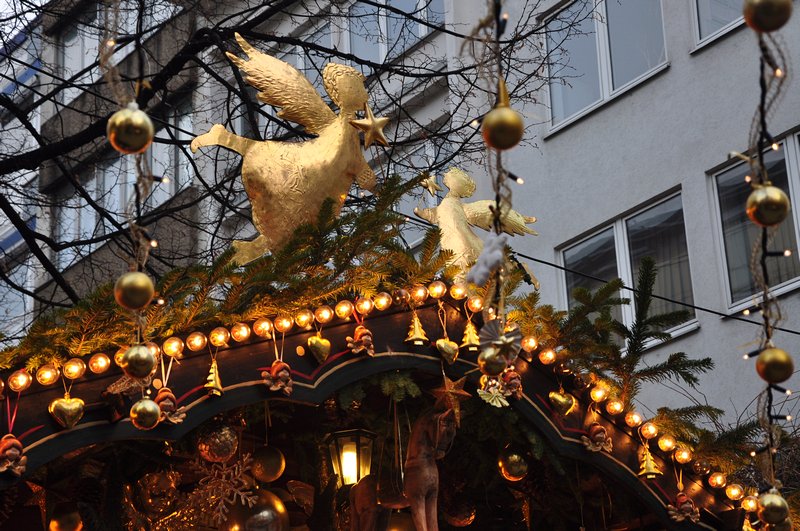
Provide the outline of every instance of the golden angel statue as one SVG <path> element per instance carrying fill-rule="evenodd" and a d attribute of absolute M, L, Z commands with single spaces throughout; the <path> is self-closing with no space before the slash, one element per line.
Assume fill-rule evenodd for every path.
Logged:
<path fill-rule="evenodd" d="M 368 97 L 364 84 L 365 77 L 352 67 L 331 63 L 325 66 L 322 76 L 325 89 L 340 110 L 338 116 L 329 108 L 306 77 L 289 64 L 258 51 L 237 33 L 236 40 L 248 58 L 243 59 L 231 53 L 226 53 L 232 62 L 245 73 L 247 82 L 259 90 L 258 101 L 282 108 L 278 116 L 305 126 L 305 131 L 317 137 L 301 142 L 257 141 L 230 133 L 222 125 L 216 124 L 208 132 L 193 139 L 190 147 L 194 153 L 201 147 L 218 146 L 234 151 L 243 157 L 242 172 L 243 184 L 252 205 L 252 220 L 259 234 L 253 241 L 234 241 L 236 263 L 245 264 L 284 245 L 300 225 L 315 221 L 322 203 L 329 198 L 335 200 L 337 216 L 354 181 L 367 190 L 373 190 L 376 177 L 364 158 L 358 131 L 364 129 L 367 147 L 373 139 L 386 144 L 382 129 L 388 119 L 374 117 L 367 105 Z M 357 119 L 356 112 L 366 111 L 366 119 Z"/>
<path fill-rule="evenodd" d="M 493 215 L 490 208 L 495 204 L 495 200 L 481 200 L 466 204 L 461 200 L 470 197 L 475 193 L 476 183 L 468 174 L 459 168 L 452 168 L 444 175 L 443 182 L 449 191 L 436 208 L 414 209 L 415 214 L 439 227 L 441 235 L 441 248 L 453 251 L 453 256 L 447 265 L 457 265 L 464 273 L 477 260 L 483 249 L 484 243 L 472 230 L 472 226 L 491 231 L 493 224 Z M 511 235 L 538 234 L 533 230 L 526 226 L 535 222 L 536 218 L 523 215 L 501 203 L 501 218 L 503 231 Z"/>

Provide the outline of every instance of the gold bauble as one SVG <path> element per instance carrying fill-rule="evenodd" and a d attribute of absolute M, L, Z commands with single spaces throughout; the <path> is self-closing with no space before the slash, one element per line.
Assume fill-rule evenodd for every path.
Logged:
<path fill-rule="evenodd" d="M 48 531 L 80 531 L 84 529 L 81 517 L 77 510 L 73 510 L 70 512 L 61 512 L 61 514 L 54 514 L 48 524 Z"/>
<path fill-rule="evenodd" d="M 127 376 L 134 378 L 144 378 L 150 375 L 156 364 L 156 359 L 151 350 L 146 345 L 135 345 L 125 350 L 119 357 L 115 356 L 115 361 Z"/>
<path fill-rule="evenodd" d="M 785 192 L 776 186 L 767 185 L 765 186 L 760 186 L 751 192 L 746 201 L 746 213 L 752 222 L 762 227 L 771 227 L 779 224 L 786 219 L 790 210 L 790 202 L 788 197 Z"/>
<path fill-rule="evenodd" d="M 756 360 L 756 369 L 760 377 L 767 382 L 773 384 L 778 384 L 783 382 L 790 378 L 794 371 L 793 361 L 790 355 L 785 351 L 778 348 L 770 347 L 761 351 Z"/>
<path fill-rule="evenodd" d="M 786 500 L 780 494 L 774 489 L 760 496 L 759 501 L 758 518 L 765 523 L 774 525 L 784 522 L 789 516 L 789 506 Z"/>
<path fill-rule="evenodd" d="M 493 346 L 488 347 L 483 349 L 479 355 L 477 361 L 480 371 L 484 374 L 490 376 L 498 376 L 505 370 L 508 364 L 507 359 L 501 354 L 500 350 Z"/>
<path fill-rule="evenodd" d="M 524 133 L 524 125 L 521 115 L 509 107 L 509 98 L 505 83 L 501 78 L 498 86 L 499 100 L 494 108 L 484 116 L 482 123 L 482 135 L 485 143 L 490 147 L 499 150 L 505 150 L 515 147 L 520 141 Z"/>
<path fill-rule="evenodd" d="M 386 531 L 417 531 L 410 514 L 405 512 L 392 512 L 389 517 Z"/>
<path fill-rule="evenodd" d="M 256 502 L 252 508 L 237 502 L 233 504 L 225 522 L 217 528 L 221 531 L 236 531 L 249 530 L 272 531 L 287 531 L 291 528 L 289 514 L 282 500 L 276 494 L 264 489 L 259 489 L 255 492 Z"/>
<path fill-rule="evenodd" d="M 782 522 L 775 524 L 769 525 L 766 531 L 793 531 L 794 527 L 793 526 L 790 518 L 788 518 Z"/>
<path fill-rule="evenodd" d="M 500 453 L 498 457 L 498 469 L 501 475 L 508 481 L 515 482 L 522 480 L 527 475 L 529 467 L 528 463 L 524 455 L 509 445 L 504 448 Z"/>
<path fill-rule="evenodd" d="M 198 439 L 197 448 L 200 455 L 204 460 L 214 463 L 223 463 L 228 461 L 236 454 L 238 447 L 238 435 L 230 426 L 223 426 L 204 432 Z"/>
<path fill-rule="evenodd" d="M 138 310 L 142 309 L 148 305 L 154 296 L 155 292 L 155 288 L 152 280 L 146 274 L 139 272 L 128 272 L 119 277 L 114 286 L 114 296 L 117 303 L 124 308 L 131 310 Z"/>
<path fill-rule="evenodd" d="M 745 0 L 744 5 L 744 17 L 747 24 L 756 31 L 761 32 L 772 32 L 782 27 L 789 19 L 792 13 L 792 0 Z"/>
<path fill-rule="evenodd" d="M 144 152 L 152 143 L 154 136 L 154 127 L 152 122 L 145 112 L 141 111 L 134 103 L 116 112 L 110 117 L 107 123 L 107 136 L 110 143 L 115 150 L 123 154 L 135 154 Z"/>
<path fill-rule="evenodd" d="M 143 398 L 133 404 L 130 410 L 130 418 L 133 425 L 140 430 L 149 430 L 155 428 L 159 422 L 161 415 L 161 411 L 157 403 L 152 400 L 147 398 Z"/>
<path fill-rule="evenodd" d="M 253 477 L 260 482 L 269 483 L 279 479 L 285 468 L 285 460 L 284 456 L 280 450 L 274 447 L 269 446 L 265 446 L 255 451 L 252 458 L 253 460 L 251 470 Z"/>

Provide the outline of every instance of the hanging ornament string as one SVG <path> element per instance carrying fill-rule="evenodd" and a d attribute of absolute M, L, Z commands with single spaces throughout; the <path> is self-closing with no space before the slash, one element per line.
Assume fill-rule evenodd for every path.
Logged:
<path fill-rule="evenodd" d="M 11 406 L 11 400 L 10 396 L 6 401 L 7 419 L 8 432 L 9 434 L 13 433 L 13 429 L 18 411 L 19 403 L 21 397 L 22 391 L 17 392 L 17 396 L 12 413 Z"/>

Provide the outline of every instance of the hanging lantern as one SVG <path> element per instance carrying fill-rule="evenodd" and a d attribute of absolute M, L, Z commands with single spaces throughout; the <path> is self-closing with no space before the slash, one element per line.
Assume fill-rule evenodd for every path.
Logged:
<path fill-rule="evenodd" d="M 326 436 L 325 443 L 328 447 L 334 472 L 339 477 L 339 486 L 353 485 L 370 473 L 374 441 L 377 434 L 361 429 L 352 429 L 332 433 Z"/>
<path fill-rule="evenodd" d="M 106 354 L 102 353 L 96 353 L 90 358 L 88 366 L 92 373 L 99 374 L 104 373 L 110 366 L 110 358 Z"/>
<path fill-rule="evenodd" d="M 51 363 L 49 363 L 42 366 L 37 370 L 36 374 L 36 378 L 40 385 L 51 385 L 57 381 L 60 375 L 60 372 L 56 366 Z"/>
<path fill-rule="evenodd" d="M 209 342 L 214 346 L 219 348 L 220 347 L 226 346 L 230 338 L 230 334 L 226 327 L 216 327 L 210 332 L 209 337 Z"/>
<path fill-rule="evenodd" d="M 230 335 L 237 343 L 241 343 L 249 339 L 251 331 L 249 326 L 245 323 L 239 323 L 234 324 L 231 328 Z"/>

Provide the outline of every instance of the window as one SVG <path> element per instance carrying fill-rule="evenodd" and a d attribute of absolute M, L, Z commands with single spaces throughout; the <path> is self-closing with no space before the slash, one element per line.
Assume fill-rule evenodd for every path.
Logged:
<path fill-rule="evenodd" d="M 33 280 L 29 259 L 31 255 L 18 230 L 11 229 L 0 235 L 0 269 L 14 286 L 33 291 Z M 6 282 L 0 282 L 0 300 L 4 301 L 0 309 L 0 331 L 2 335 L 14 337 L 28 325 L 30 321 L 29 313 L 33 311 L 33 302 L 32 298 L 22 293 Z M 36 226 L 36 217 L 30 217 L 26 224 L 30 229 L 35 230 Z"/>
<path fill-rule="evenodd" d="M 744 302 L 750 303 L 749 298 L 758 291 L 752 280 L 750 261 L 753 245 L 761 230 L 747 219 L 744 206 L 751 189 L 745 182 L 745 176 L 749 170 L 749 165 L 741 163 L 714 176 L 717 197 L 727 273 L 728 294 L 731 305 Z M 790 249 L 792 253 L 790 257 L 775 258 L 768 260 L 768 271 L 771 287 L 780 286 L 800 276 L 800 262 L 797 255 L 797 244 L 796 223 L 791 214 L 775 231 L 769 247 L 774 250 Z M 790 174 L 789 168 L 796 168 L 795 161 L 791 160 L 787 163 L 787 156 L 791 159 L 795 149 L 787 149 L 786 141 L 778 151 L 768 151 L 765 155 L 765 162 L 772 184 L 781 188 L 791 197 L 791 182 L 796 183 L 798 176 L 795 169 L 794 174 Z M 794 137 L 787 142 L 790 147 L 798 140 Z"/>
<path fill-rule="evenodd" d="M 76 20 L 64 29 L 60 36 L 58 60 L 62 76 L 68 80 L 91 66 L 96 60 L 98 55 L 99 33 L 96 27 L 96 8 L 91 8 L 81 13 Z M 92 70 L 72 80 L 72 86 L 68 86 L 61 92 L 61 102 L 67 104 L 77 97 L 81 91 L 80 86 L 92 82 Z"/>
<path fill-rule="evenodd" d="M 153 176 L 167 179 L 161 182 L 154 181 L 152 187 L 150 195 L 146 201 L 147 207 L 154 208 L 169 200 L 182 188 L 191 184 L 193 167 L 189 158 L 188 143 L 193 136 L 192 113 L 192 104 L 189 96 L 170 110 L 166 118 L 167 126 L 159 131 L 157 136 L 171 143 L 154 142 L 146 154 Z"/>
<path fill-rule="evenodd" d="M 322 72 L 324 67 L 329 61 L 331 56 L 320 51 L 311 49 L 301 56 L 302 63 L 301 70 L 309 80 L 321 93 L 325 94 L 322 81 Z M 329 24 L 324 24 L 311 34 L 308 40 L 315 44 L 329 49 L 333 47 L 331 30 Z"/>
<path fill-rule="evenodd" d="M 443 0 L 386 0 L 386 6 L 411 15 L 410 17 L 385 8 L 381 8 L 357 1 L 348 10 L 350 52 L 360 58 L 381 64 L 386 58 L 394 58 L 399 56 L 431 31 L 429 25 L 439 26 L 444 23 L 444 9 Z M 365 75 L 371 74 L 369 67 L 360 67 Z"/>
<path fill-rule="evenodd" d="M 610 0 L 599 2 L 593 12 L 594 0 L 576 0 L 557 17 L 548 23 L 546 44 L 550 60 L 550 97 L 552 125 L 557 125 L 599 102 L 606 100 L 653 73 L 666 63 L 666 57 L 660 0 Z"/>
<path fill-rule="evenodd" d="M 606 281 L 621 277 L 626 286 L 637 288 L 638 271 L 643 259 L 648 256 L 653 259 L 658 269 L 658 273 L 653 294 L 688 304 L 693 304 L 693 297 L 685 229 L 680 195 L 675 195 L 630 216 L 617 220 L 610 226 L 572 246 L 562 250 L 562 260 L 565 267 L 565 285 L 569 307 L 573 306 L 572 292 L 576 288 L 597 289 Z M 653 299 L 650 312 L 654 314 L 688 309 L 684 305 L 658 299 Z M 616 308 L 613 316 L 630 326 L 634 314 L 631 308 Z M 631 293 L 622 293 L 621 296 L 632 298 Z"/>
<path fill-rule="evenodd" d="M 697 38 L 699 43 L 706 42 L 736 26 L 743 20 L 743 0 L 696 0 L 695 5 L 697 17 Z"/>

